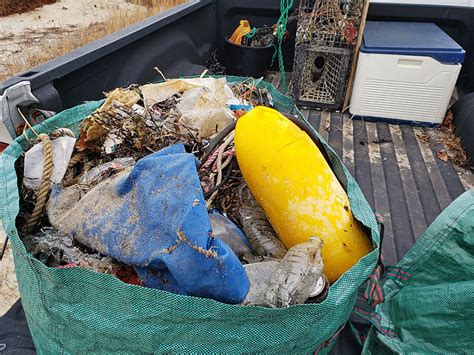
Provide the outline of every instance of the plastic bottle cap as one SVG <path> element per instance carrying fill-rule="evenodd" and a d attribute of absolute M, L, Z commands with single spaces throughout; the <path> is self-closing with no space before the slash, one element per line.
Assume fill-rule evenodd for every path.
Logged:
<path fill-rule="evenodd" d="M 328 283 L 326 276 L 323 275 L 318 279 L 314 288 L 311 294 L 310 293 L 310 298 L 315 297 L 322 293 L 325 288 L 327 281 Z"/>

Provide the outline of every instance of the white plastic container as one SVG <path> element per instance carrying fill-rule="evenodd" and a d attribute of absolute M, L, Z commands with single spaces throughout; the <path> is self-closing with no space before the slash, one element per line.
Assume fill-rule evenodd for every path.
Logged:
<path fill-rule="evenodd" d="M 461 63 L 464 58 L 464 50 L 440 29 L 433 24 L 417 23 L 368 22 L 364 36 L 364 42 L 361 48 L 349 110 L 354 115 L 363 118 L 371 118 L 409 121 L 427 124 L 438 124 L 442 123 L 461 68 Z"/>

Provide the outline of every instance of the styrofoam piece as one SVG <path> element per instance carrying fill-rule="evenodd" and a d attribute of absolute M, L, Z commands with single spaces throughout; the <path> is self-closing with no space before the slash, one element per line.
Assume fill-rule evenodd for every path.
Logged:
<path fill-rule="evenodd" d="M 51 178 L 51 182 L 57 184 L 61 182 L 66 172 L 68 164 L 72 154 L 76 140 L 75 138 L 65 136 L 52 140 L 53 169 Z M 42 179 L 44 162 L 43 143 L 38 143 L 25 154 L 24 175 L 23 183 L 26 187 L 34 190 L 38 190 Z"/>
<path fill-rule="evenodd" d="M 370 54 L 360 52 L 359 58 L 349 110 L 353 115 L 437 124 L 442 123 L 444 117 L 461 68 L 461 64 L 443 64 L 430 57 L 381 54 Z"/>

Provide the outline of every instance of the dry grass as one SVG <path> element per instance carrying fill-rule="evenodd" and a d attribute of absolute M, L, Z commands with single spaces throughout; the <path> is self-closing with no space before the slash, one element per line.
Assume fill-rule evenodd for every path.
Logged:
<path fill-rule="evenodd" d="M 47 4 L 51 4 L 57 2 L 57 0 L 0 0 L 0 17 L 10 15 L 16 13 L 21 13 L 25 12 L 30 11 L 36 8 Z"/>
<path fill-rule="evenodd" d="M 67 53 L 74 49 L 81 47 L 89 43 L 161 12 L 170 8 L 186 2 L 186 0 L 127 0 L 127 2 L 137 5 L 133 10 L 116 8 L 108 12 L 108 16 L 104 20 L 99 23 L 95 23 L 85 28 L 59 28 L 48 31 L 44 34 L 43 47 L 41 51 L 35 50 L 27 51 L 23 52 L 21 56 L 14 56 L 10 59 L 4 62 L 5 72 L 0 74 L 0 81 L 26 71 L 47 61 Z"/>

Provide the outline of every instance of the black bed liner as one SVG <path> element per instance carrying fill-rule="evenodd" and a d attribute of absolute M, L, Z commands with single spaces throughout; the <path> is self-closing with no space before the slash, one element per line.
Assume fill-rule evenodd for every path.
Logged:
<path fill-rule="evenodd" d="M 276 0 L 228 0 L 224 1 L 206 0 L 193 0 L 90 44 L 8 80 L 0 83 L 0 93 L 13 84 L 25 80 L 30 80 L 34 95 L 41 101 L 43 108 L 59 111 L 76 105 L 83 101 L 102 98 L 103 92 L 132 83 L 145 83 L 158 79 L 153 67 L 157 66 L 170 77 L 191 74 L 186 72 L 194 65 L 203 65 L 214 49 L 223 49 L 223 38 L 232 32 L 240 19 L 247 18 L 257 27 L 275 23 L 280 14 L 280 2 Z M 425 229 L 448 204 L 473 184 L 472 175 L 456 168 L 452 163 L 439 160 L 435 154 L 443 148 L 437 143 L 437 132 L 433 129 L 351 120 L 349 115 L 308 110 L 302 110 L 306 117 L 339 154 L 357 181 L 374 210 L 384 216 L 387 230 L 383 248 L 386 264 L 392 264 L 401 259 Z M 474 64 L 472 49 L 474 45 L 474 8 L 404 4 L 373 3 L 370 7 L 369 20 L 435 22 L 468 51 L 458 83 L 465 93 L 474 91 Z M 8 315 L 0 318 L 0 347 L 7 337 L 11 339 L 6 352 L 23 354 L 27 350 L 35 351 L 19 301 Z M 360 348 L 351 336 L 350 329 L 345 328 L 331 353 L 343 354 L 360 353 Z M 294 38 L 284 44 L 285 65 L 291 71 L 294 46 Z M 428 145 L 418 138 L 421 132 L 432 136 Z M 294 21 L 289 24 L 290 33 L 294 33 L 296 25 Z"/>

